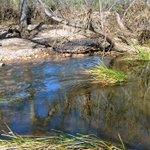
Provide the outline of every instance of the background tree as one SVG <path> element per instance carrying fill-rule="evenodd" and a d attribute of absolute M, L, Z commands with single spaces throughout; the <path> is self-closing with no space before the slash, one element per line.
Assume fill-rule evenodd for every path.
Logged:
<path fill-rule="evenodd" d="M 27 0 L 21 0 L 21 10 L 20 23 L 21 27 L 26 27 L 27 25 Z"/>
<path fill-rule="evenodd" d="M 21 35 L 22 37 L 25 33 L 27 28 L 27 0 L 21 0 L 21 9 L 20 22 L 20 29 Z"/>

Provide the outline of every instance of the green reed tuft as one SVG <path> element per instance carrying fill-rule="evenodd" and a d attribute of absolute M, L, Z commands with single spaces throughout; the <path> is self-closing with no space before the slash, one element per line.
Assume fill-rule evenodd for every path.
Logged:
<path fill-rule="evenodd" d="M 122 83 L 122 82 L 126 81 L 127 77 L 128 76 L 124 73 L 120 71 L 115 70 L 108 68 L 104 65 L 103 64 L 100 64 L 96 65 L 93 69 L 85 71 L 88 73 L 91 75 L 92 75 L 93 79 L 93 81 L 100 83 L 104 86 L 109 85 L 113 85 L 118 83 Z"/>

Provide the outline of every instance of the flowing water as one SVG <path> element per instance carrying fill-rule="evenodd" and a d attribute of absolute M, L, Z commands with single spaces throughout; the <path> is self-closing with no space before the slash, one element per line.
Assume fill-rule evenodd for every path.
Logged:
<path fill-rule="evenodd" d="M 137 62 L 136 63 L 123 61 L 110 61 L 107 57 L 104 61 L 105 65 L 128 72 L 129 76 L 128 82 L 123 84 L 109 87 L 102 87 L 97 84 L 92 84 L 89 76 L 84 73 L 84 69 L 90 69 L 102 59 L 97 56 L 90 56 L 92 57 L 75 58 L 59 61 L 52 60 L 47 62 L 15 65 L 7 65 L 4 67 L 0 68 L 0 134 L 7 130 L 6 124 L 11 128 L 13 132 L 23 135 L 46 135 L 50 133 L 52 129 L 60 130 L 72 134 L 78 133 L 87 134 L 95 134 L 102 138 L 111 140 L 112 141 L 117 141 L 119 133 L 127 144 L 135 149 L 150 149 L 150 67 L 149 63 Z"/>

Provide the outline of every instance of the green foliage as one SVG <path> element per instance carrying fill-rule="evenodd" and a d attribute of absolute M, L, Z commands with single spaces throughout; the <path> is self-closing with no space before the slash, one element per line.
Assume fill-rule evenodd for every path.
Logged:
<path fill-rule="evenodd" d="M 120 83 L 126 81 L 127 75 L 124 73 L 120 71 L 110 69 L 105 66 L 106 65 L 98 64 L 100 65 L 96 65 L 95 68 L 94 68 L 90 70 L 86 71 L 87 72 L 93 76 L 93 80 L 97 82 L 102 84 L 102 86 L 111 85 L 115 85 L 113 84 Z"/>
<path fill-rule="evenodd" d="M 145 51 L 146 50 L 139 50 L 137 54 L 138 59 L 143 60 L 150 60 L 150 53 Z"/>
<path fill-rule="evenodd" d="M 136 53 L 137 54 L 127 57 L 129 58 L 125 58 L 125 60 L 144 60 L 145 61 L 150 60 L 150 48 L 149 47 L 145 47 L 138 45 L 133 45 L 135 46 L 131 46 L 135 49 Z"/>

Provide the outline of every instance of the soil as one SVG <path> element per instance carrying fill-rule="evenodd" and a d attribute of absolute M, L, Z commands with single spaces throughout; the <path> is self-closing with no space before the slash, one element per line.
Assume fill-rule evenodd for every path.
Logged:
<path fill-rule="evenodd" d="M 9 39 L 5 39 L 0 41 L 2 45 L 0 48 L 0 62 L 13 62 L 24 61 L 33 59 L 41 57 L 45 57 L 49 55 L 49 49 L 43 48 L 32 48 L 36 45 L 35 44 L 27 40 L 18 38 L 11 38 Z"/>

